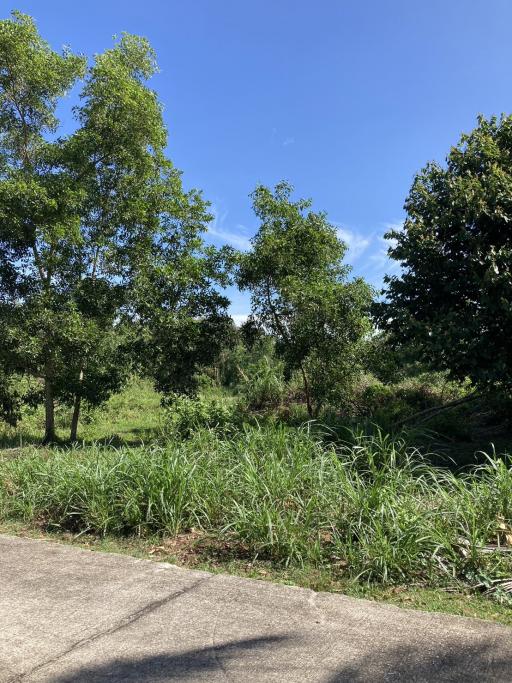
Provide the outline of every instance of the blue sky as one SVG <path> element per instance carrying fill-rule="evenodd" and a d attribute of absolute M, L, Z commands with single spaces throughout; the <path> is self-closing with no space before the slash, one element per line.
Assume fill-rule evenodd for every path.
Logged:
<path fill-rule="evenodd" d="M 244 248 L 257 227 L 248 195 L 257 183 L 273 184 L 284 177 L 294 185 L 298 196 L 313 197 L 315 209 L 324 209 L 350 245 L 348 261 L 376 287 L 389 269 L 382 237 L 387 228 L 403 221 L 403 203 L 415 172 L 431 159 L 442 160 L 462 132 L 473 128 L 478 113 L 491 114 L 512 111 L 512 0 L 258 0 L 109 0 L 80 2 L 67 0 L 20 0 L 15 5 L 1 1 L 4 17 L 14 7 L 35 16 L 42 33 L 55 49 L 66 43 L 76 51 L 92 54 L 110 46 L 114 34 L 126 31 L 148 36 L 157 52 L 161 71 L 152 83 L 164 105 L 169 134 L 169 156 L 184 173 L 184 185 L 202 188 L 215 213 L 208 240 Z M 230 291 L 234 316 L 248 313 L 248 298 L 234 291 Z"/>

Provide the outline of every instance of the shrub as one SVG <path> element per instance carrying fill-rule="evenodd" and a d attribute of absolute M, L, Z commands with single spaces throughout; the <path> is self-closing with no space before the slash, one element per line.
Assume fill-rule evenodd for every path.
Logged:
<path fill-rule="evenodd" d="M 239 426 L 241 419 L 240 409 L 238 405 L 223 398 L 198 396 L 194 397 L 183 395 L 174 395 L 166 402 L 167 412 L 164 430 L 167 436 L 175 434 L 185 438 L 189 437 L 197 430 L 206 428 L 222 433 L 226 433 Z"/>
<path fill-rule="evenodd" d="M 230 388 L 240 395 L 241 401 L 247 409 L 256 411 L 277 407 L 281 402 L 286 392 L 286 385 L 284 377 L 284 362 L 276 357 L 275 341 L 270 336 L 258 336 L 250 346 L 239 345 L 223 353 L 219 363 L 219 373 L 222 385 Z"/>
<path fill-rule="evenodd" d="M 410 377 L 393 384 L 384 384 L 371 376 L 366 376 L 357 393 L 355 400 L 357 415 L 368 417 L 387 430 L 391 430 L 396 424 L 426 409 L 439 407 L 468 393 L 469 387 L 448 381 L 443 373 L 424 373 L 414 377 Z M 429 427 L 440 432 L 463 438 L 467 435 L 467 424 L 461 418 L 461 411 L 453 410 L 440 415 L 429 423 Z"/>
<path fill-rule="evenodd" d="M 240 393 L 241 399 L 248 409 L 255 410 L 267 409 L 277 407 L 285 395 L 286 387 L 283 376 L 283 363 L 267 356 L 262 356 L 249 370 L 250 373 L 245 382 L 240 389 Z"/>

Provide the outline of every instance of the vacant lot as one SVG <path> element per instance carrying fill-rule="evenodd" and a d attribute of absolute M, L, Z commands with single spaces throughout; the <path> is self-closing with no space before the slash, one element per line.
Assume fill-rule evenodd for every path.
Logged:
<path fill-rule="evenodd" d="M 101 547 L 174 560 L 187 565 L 208 567 L 389 599 L 396 602 L 508 620 L 508 578 L 512 576 L 511 538 L 506 521 L 512 519 L 512 470 L 506 459 L 488 457 L 484 464 L 458 475 L 447 468 L 435 467 L 403 439 L 389 437 L 376 430 L 372 435 L 347 430 L 345 440 L 335 439 L 318 425 L 295 427 L 268 420 L 261 423 L 230 424 L 228 411 L 222 424 L 196 427 L 191 435 L 182 436 L 148 385 L 135 380 L 125 392 L 110 401 L 105 410 L 90 416 L 83 445 L 47 449 L 30 445 L 13 448 L 14 434 L 3 436 L 12 446 L 3 450 L 0 462 L 0 508 L 4 529 L 43 531 Z M 31 416 L 27 416 L 17 433 L 21 443 L 30 437 Z"/>

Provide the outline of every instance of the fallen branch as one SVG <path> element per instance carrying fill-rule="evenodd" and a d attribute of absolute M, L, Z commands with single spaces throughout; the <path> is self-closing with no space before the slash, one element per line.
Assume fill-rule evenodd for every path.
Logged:
<path fill-rule="evenodd" d="M 512 553 L 512 547 L 508 547 L 501 545 L 487 545 L 482 547 L 478 548 L 478 552 L 483 554 L 496 553 Z"/>
<path fill-rule="evenodd" d="M 436 406 L 425 409 L 403 419 L 394 424 L 394 428 L 396 428 L 413 421 L 425 422 L 445 410 L 447 410 L 463 404 L 471 402 L 481 397 L 481 395 L 475 392 L 468 396 L 452 401 L 441 406 Z"/>
<path fill-rule="evenodd" d="M 495 593 L 499 590 L 508 593 L 512 593 L 512 578 L 508 578 L 500 579 L 496 579 L 488 581 L 482 582 L 472 587 L 473 590 L 478 591 L 482 591 L 485 595 L 489 595 Z"/>

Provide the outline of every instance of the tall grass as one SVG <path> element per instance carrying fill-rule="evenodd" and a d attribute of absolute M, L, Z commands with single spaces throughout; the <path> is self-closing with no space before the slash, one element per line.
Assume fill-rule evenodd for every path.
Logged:
<path fill-rule="evenodd" d="M 374 435 L 352 434 L 349 444 L 328 445 L 308 429 L 295 429 L 276 424 L 259 427 L 246 426 L 229 439 L 209 430 L 198 430 L 188 440 L 176 439 L 162 446 L 114 449 L 98 446 L 43 453 L 35 451 L 26 457 L 0 461 L 0 514 L 5 518 L 38 521 L 46 525 L 81 532 L 120 534 L 180 533 L 195 527 L 228 540 L 242 552 L 288 564 L 328 565 L 338 572 L 370 581 L 393 582 L 421 582 L 436 586 L 453 580 L 472 581 L 479 575 L 498 577 L 512 568 L 505 554 L 480 552 L 483 545 L 498 539 L 498 520 L 512 526 L 512 469 L 509 462 L 491 456 L 484 465 L 463 477 L 427 464 L 416 450 L 377 431 Z"/>

